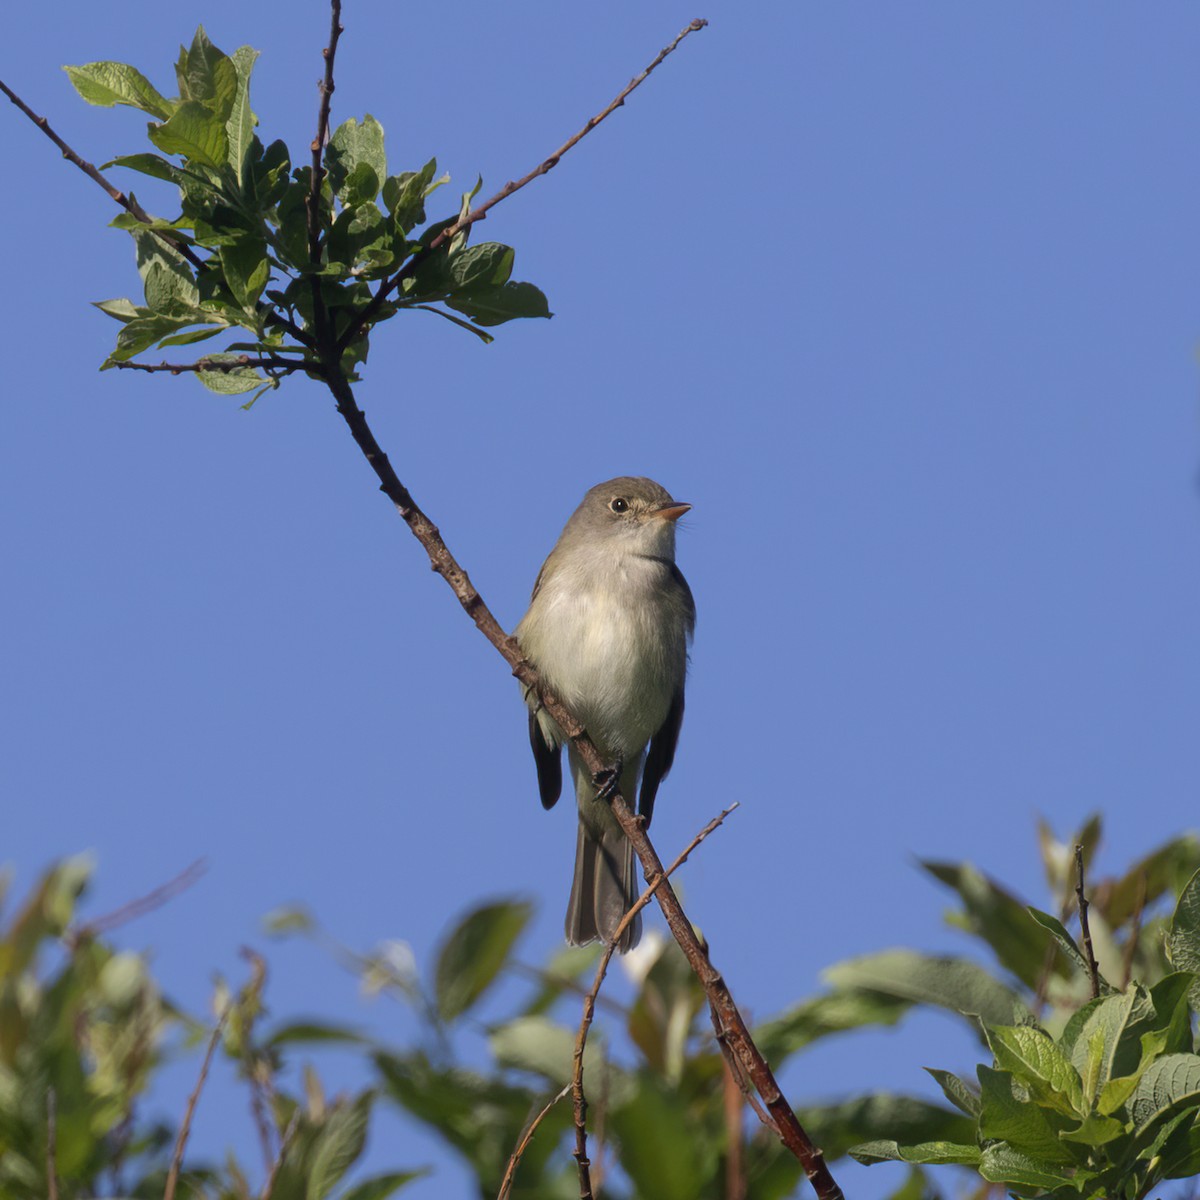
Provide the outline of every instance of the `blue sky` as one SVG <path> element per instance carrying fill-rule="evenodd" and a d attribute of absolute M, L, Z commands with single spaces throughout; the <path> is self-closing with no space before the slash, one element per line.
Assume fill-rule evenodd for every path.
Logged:
<path fill-rule="evenodd" d="M 1041 901 L 1034 819 L 1041 813 L 1062 833 L 1102 810 L 1109 869 L 1195 824 L 1200 722 L 1197 402 L 1200 236 L 1200 11 L 1193 7 L 719 3 L 704 11 L 634 3 L 413 6 L 347 4 L 334 119 L 371 112 L 385 125 L 393 170 L 437 157 L 461 191 L 482 172 L 486 195 L 539 161 L 614 95 L 693 15 L 712 22 L 553 172 L 492 212 L 478 236 L 516 246 L 516 275 L 544 287 L 555 319 L 505 326 L 491 347 L 419 313 L 378 333 L 359 398 L 392 461 L 508 628 L 519 620 L 539 565 L 586 487 L 618 473 L 649 474 L 692 504 L 678 547 L 700 614 L 683 739 L 653 829 L 665 858 L 734 798 L 742 807 L 685 870 L 685 898 L 739 1000 L 759 1018 L 815 990 L 823 965 L 887 945 L 958 948 L 914 856 L 970 860 Z M 3 853 L 25 885 L 48 860 L 89 847 L 100 864 L 92 911 L 110 909 L 205 856 L 204 882 L 121 937 L 147 948 L 173 997 L 197 1010 L 273 906 L 301 900 L 350 945 L 404 938 L 423 963 L 453 916 L 483 897 L 517 893 L 540 904 L 523 956 L 539 962 L 559 943 L 574 837 L 569 809 L 541 812 L 516 688 L 383 498 L 322 389 L 296 379 L 246 413 L 190 380 L 96 372 L 117 327 L 86 302 L 136 291 L 128 236 L 104 228 L 113 206 L 6 105 L 7 400 L 0 418 Z M 65 0 L 9 13 L 7 82 L 94 162 L 143 148 L 139 113 L 85 107 L 58 67 L 107 57 L 134 62 L 166 90 L 177 45 L 202 20 L 219 46 L 260 48 L 252 100 L 265 130 L 301 155 L 311 136 L 328 9 L 321 3 L 125 4 L 119 24 L 94 6 Z M 899 1033 L 833 1041 L 791 1066 L 784 1081 L 796 1102 L 877 1086 L 924 1091 L 922 1064 L 969 1070 L 972 1050 L 948 1022 L 920 1017 Z M 354 983 L 307 945 L 273 948 L 275 1011 L 324 1013 L 404 1039 L 408 1015 L 358 1001 Z M 251 1144 L 232 1083 L 219 1077 L 195 1128 L 199 1150 Z M 410 1125 L 385 1124 L 389 1165 L 441 1160 Z M 895 1175 L 845 1167 L 838 1177 L 855 1196 L 882 1194 Z M 449 1164 L 413 1198 L 456 1194 Z M 192 1067 L 160 1104 L 179 1111 Z"/>

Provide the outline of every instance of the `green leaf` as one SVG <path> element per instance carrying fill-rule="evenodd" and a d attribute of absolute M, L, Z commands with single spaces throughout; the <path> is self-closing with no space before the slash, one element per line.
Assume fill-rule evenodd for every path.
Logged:
<path fill-rule="evenodd" d="M 1093 1104 L 1109 1080 L 1127 1075 L 1135 1070 L 1141 1057 L 1141 1035 L 1153 1026 L 1155 1014 L 1149 996 L 1139 985 L 1133 985 L 1124 993 L 1107 997 L 1089 1010 L 1089 1014 L 1077 1036 L 1070 1054 L 1072 1063 L 1080 1075 L 1089 1074 L 1088 1086 L 1084 1091 L 1087 1104 Z M 1094 1064 L 1089 1072 L 1089 1059 Z"/>
<path fill-rule="evenodd" d="M 985 1139 L 1006 1142 L 1037 1158 L 1053 1163 L 1075 1162 L 1075 1156 L 1059 1139 L 1060 1129 L 1070 1125 L 1030 1100 L 1026 1093 L 1019 1091 L 1011 1072 L 996 1070 L 981 1064 L 976 1068 L 981 1090 L 980 1100 L 979 1135 Z"/>
<path fill-rule="evenodd" d="M 1083 1173 L 1064 1167 L 1057 1171 L 1051 1166 L 1014 1149 L 1002 1141 L 985 1148 L 978 1169 L 983 1178 L 991 1182 L 1003 1183 L 1022 1188 L 1053 1189 L 1080 1177 Z"/>
<path fill-rule="evenodd" d="M 1165 894 L 1181 891 L 1189 878 L 1200 866 L 1200 838 L 1189 834 L 1173 840 L 1153 851 L 1138 862 L 1112 887 L 1099 889 L 1095 901 L 1113 928 L 1132 918 L 1135 912 L 1147 909 Z"/>
<path fill-rule="evenodd" d="M 472 320 L 483 326 L 495 326 L 513 319 L 538 317 L 549 318 L 553 315 L 549 310 L 545 295 L 535 285 L 525 282 L 509 282 L 499 287 L 476 287 L 467 293 L 451 295 L 446 301 L 448 306 L 467 315 Z"/>
<path fill-rule="evenodd" d="M 223 332 L 229 328 L 228 324 L 223 322 L 210 326 L 191 330 L 159 339 L 159 344 L 162 348 L 194 344 L 211 338 Z"/>
<path fill-rule="evenodd" d="M 940 1086 L 947 1099 L 961 1111 L 972 1118 L 978 1118 L 981 1111 L 981 1102 L 979 1094 L 962 1078 L 950 1072 L 931 1068 L 924 1068 Z"/>
<path fill-rule="evenodd" d="M 1068 958 L 1084 978 L 1090 980 L 1090 966 L 1069 932 L 1058 918 L 1031 906 L 1026 910 L 1036 923 L 1050 932 Z M 1101 978 L 1102 991 L 1111 992 L 1113 987 Z"/>
<path fill-rule="evenodd" d="M 245 311 L 252 313 L 269 279 L 270 269 L 266 244 L 260 240 L 246 238 L 221 247 L 219 254 L 226 281 L 235 298 Z"/>
<path fill-rule="evenodd" d="M 222 395 L 238 395 L 252 390 L 268 381 L 253 367 L 241 366 L 231 370 L 203 370 L 196 373 L 199 380 L 209 390 Z M 219 362 L 236 361 L 237 355 L 215 353 L 207 356 L 208 362 Z"/>
<path fill-rule="evenodd" d="M 478 328 L 469 322 L 456 317 L 432 305 L 422 304 L 413 304 L 405 306 L 414 309 L 433 313 L 478 337 L 485 345 L 490 344 L 495 340 L 493 336 Z"/>
<path fill-rule="evenodd" d="M 916 1097 L 884 1092 L 878 1092 L 851 1098 L 840 1103 L 796 1109 L 798 1118 L 829 1159 L 836 1159 L 860 1142 L 892 1137 L 904 1146 L 928 1142 L 971 1143 L 976 1140 L 975 1122 L 961 1113 Z"/>
<path fill-rule="evenodd" d="M 766 1060 L 777 1066 L 786 1057 L 825 1037 L 865 1026 L 892 1026 L 911 1008 L 911 1001 L 868 991 L 840 990 L 818 996 L 804 1002 L 780 1016 L 755 1028 L 753 1035 L 755 1041 Z"/>
<path fill-rule="evenodd" d="M 173 268 L 163 263 L 156 262 L 149 265 L 144 281 L 145 297 L 148 308 L 156 314 L 181 319 L 195 314 L 203 318 L 199 310 L 200 294 L 190 274 Z"/>
<path fill-rule="evenodd" d="M 64 67 L 72 84 L 83 99 L 93 105 L 108 107 L 119 105 L 127 105 L 148 113 L 164 121 L 171 115 L 172 106 L 138 70 L 126 64 L 109 61 L 102 61 L 82 65 Z"/>
<path fill-rule="evenodd" d="M 868 1165 L 888 1160 L 902 1161 L 913 1164 L 956 1164 L 977 1165 L 982 1157 L 978 1146 L 940 1141 L 925 1142 L 901 1147 L 895 1141 L 879 1140 L 851 1148 L 848 1153 L 859 1162 Z"/>
<path fill-rule="evenodd" d="M 1166 940 L 1166 952 L 1169 960 L 1177 970 L 1189 971 L 1200 976 L 1200 869 L 1190 879 L 1180 895 Z M 1200 1010 L 1200 980 L 1191 988 L 1191 1002 L 1194 1009 Z"/>
<path fill-rule="evenodd" d="M 1046 951 L 1046 939 L 1030 930 L 1026 907 L 1005 890 L 968 863 L 958 864 L 922 861 L 921 867 L 934 877 L 957 892 L 963 902 L 963 913 L 954 915 L 953 922 L 979 936 L 990 945 L 1000 963 L 1029 987 L 1036 987 L 1042 973 Z"/>
<path fill-rule="evenodd" d="M 1003 1025 L 1032 1019 L 1032 1014 L 1015 992 L 1000 983 L 975 963 L 952 957 L 934 957 L 907 950 L 892 950 L 845 961 L 825 970 L 822 977 L 839 988 L 857 988 L 905 999 L 911 1002 L 939 1006 L 965 1016 L 977 1016 L 989 1024 Z"/>
<path fill-rule="evenodd" d="M 1094 1113 L 1086 1117 L 1076 1129 L 1067 1131 L 1060 1134 L 1063 1140 L 1078 1143 L 1095 1148 L 1108 1144 L 1126 1132 L 1124 1123 L 1109 1116 Z"/>
<path fill-rule="evenodd" d="M 127 322 L 118 334 L 116 347 L 105 363 L 105 368 L 116 362 L 125 361 L 157 343 L 160 339 L 180 330 L 181 321 L 173 317 L 152 314 L 145 317 L 140 316 Z"/>
<path fill-rule="evenodd" d="M 138 308 L 126 297 L 97 302 L 93 302 L 93 306 L 110 316 L 124 323 L 128 322 L 140 315 L 148 315 L 148 310 Z"/>
<path fill-rule="evenodd" d="M 119 156 L 102 165 L 103 171 L 115 166 L 134 170 L 146 175 L 169 182 L 178 183 L 183 174 L 180 168 L 158 155 L 147 153 L 139 153 L 131 155 Z"/>
<path fill-rule="evenodd" d="M 1128 1108 L 1139 1135 L 1160 1118 L 1200 1106 L 1200 1057 L 1192 1054 L 1170 1054 L 1157 1059 L 1145 1070 L 1128 1104 Z"/>
<path fill-rule="evenodd" d="M 342 1200 L 385 1200 L 408 1183 L 431 1174 L 429 1167 L 416 1170 L 375 1175 L 361 1181 L 343 1194 Z"/>
<path fill-rule="evenodd" d="M 565 1028 L 542 1016 L 519 1017 L 496 1028 L 489 1034 L 489 1047 L 498 1066 L 535 1073 L 560 1088 L 572 1080 L 576 1032 Z M 589 1040 L 585 1049 L 584 1066 L 585 1076 L 592 1077 L 604 1060 L 594 1040 Z"/>
<path fill-rule="evenodd" d="M 1032 1091 L 1039 1101 L 1066 1115 L 1082 1117 L 1085 1113 L 1080 1075 L 1064 1052 L 1044 1031 L 1030 1026 L 989 1027 L 988 1037 L 999 1068 L 1011 1072 Z"/>
<path fill-rule="evenodd" d="M 363 1093 L 351 1104 L 344 1104 L 334 1109 L 322 1126 L 314 1145 L 306 1191 L 306 1200 L 324 1200 L 361 1154 L 364 1147 L 372 1097 L 371 1093 Z"/>
<path fill-rule="evenodd" d="M 478 1179 L 478 1195 L 496 1196 L 513 1148 L 527 1123 L 549 1098 L 526 1088 L 515 1087 L 497 1078 L 487 1078 L 466 1070 L 435 1068 L 423 1053 L 403 1055 L 376 1054 L 375 1061 L 389 1096 L 415 1117 L 424 1122 L 467 1159 Z M 552 1107 L 522 1159 L 520 1180 L 530 1188 L 528 1195 L 535 1195 L 534 1185 L 541 1177 L 548 1161 L 557 1156 L 560 1140 L 571 1123 L 570 1105 L 562 1104 Z"/>
<path fill-rule="evenodd" d="M 424 200 L 438 187 L 448 182 L 450 177 L 447 173 L 434 182 L 437 165 L 434 157 L 419 172 L 406 172 L 384 179 L 382 190 L 384 202 L 399 232 L 406 234 L 417 225 L 423 223 L 426 218 Z"/>
<path fill-rule="evenodd" d="M 335 130 L 326 149 L 325 163 L 334 193 L 348 208 L 369 201 L 374 201 L 386 176 L 386 158 L 383 127 L 368 113 L 361 124 L 351 117 Z"/>
<path fill-rule="evenodd" d="M 621 1148 L 620 1163 L 633 1183 L 635 1194 L 660 1200 L 698 1200 L 709 1195 L 717 1164 L 718 1144 L 699 1123 L 695 1114 L 677 1088 L 668 1086 L 648 1071 L 638 1073 L 637 1085 L 626 1102 L 614 1108 L 609 1119 L 609 1127 L 615 1134 Z"/>
<path fill-rule="evenodd" d="M 507 962 L 512 946 L 532 915 L 532 906 L 525 902 L 508 901 L 486 904 L 470 912 L 449 935 L 438 954 L 435 976 L 435 1001 L 438 1014 L 442 1020 L 449 1021 L 465 1012 L 479 999 Z"/>
<path fill-rule="evenodd" d="M 201 103 L 223 126 L 232 112 L 238 90 L 238 72 L 232 60 L 211 43 L 202 25 L 197 30 L 190 48 L 185 51 L 181 49 L 181 57 L 176 69 L 181 101 Z M 224 165 L 223 155 L 221 162 L 212 165 Z"/>
<path fill-rule="evenodd" d="M 514 259 L 513 248 L 498 243 L 488 242 L 465 248 L 450 256 L 448 265 L 451 290 L 456 292 L 503 285 L 510 278 Z"/>
<path fill-rule="evenodd" d="M 249 93 L 250 77 L 259 52 L 248 46 L 241 46 L 234 54 L 232 60 L 237 75 L 237 85 L 232 106 L 226 124 L 226 135 L 228 147 L 228 162 L 233 169 L 239 187 L 243 186 L 251 161 L 257 119 L 250 106 Z"/>
<path fill-rule="evenodd" d="M 262 919 L 263 930 L 271 936 L 281 936 L 295 934 L 309 934 L 316 930 L 316 922 L 309 910 L 296 906 L 276 908 Z"/>
<path fill-rule="evenodd" d="M 207 106 L 195 101 L 183 102 L 165 124 L 150 126 L 148 133 L 150 139 L 163 153 L 182 156 L 186 161 L 195 161 L 214 168 L 224 166 L 228 157 L 228 141 L 225 128 L 225 117 L 214 114 Z"/>
<path fill-rule="evenodd" d="M 372 1039 L 350 1028 L 319 1022 L 296 1021 L 290 1022 L 275 1029 L 264 1041 L 265 1046 L 273 1048 L 289 1044 L 328 1044 L 369 1045 Z"/>

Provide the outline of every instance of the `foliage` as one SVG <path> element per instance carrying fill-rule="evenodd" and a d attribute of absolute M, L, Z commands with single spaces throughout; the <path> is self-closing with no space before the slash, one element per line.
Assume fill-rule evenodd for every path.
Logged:
<path fill-rule="evenodd" d="M 1095 889 L 1088 927 L 1101 968 L 1094 997 L 1088 958 L 1064 925 L 1074 903 L 1069 847 L 1057 845 L 1043 829 L 1043 854 L 1049 882 L 1060 898 L 1060 917 L 1020 905 L 1010 894 L 969 866 L 925 863 L 926 870 L 957 892 L 964 906 L 950 921 L 984 938 L 1002 967 L 1005 979 L 992 978 L 968 963 L 929 959 L 902 950 L 843 965 L 829 973 L 841 986 L 864 986 L 876 995 L 942 1006 L 970 1021 L 990 1052 L 991 1062 L 978 1065 L 973 1081 L 944 1070 L 929 1071 L 946 1096 L 970 1121 L 968 1138 L 920 1140 L 899 1132 L 858 1145 L 850 1153 L 862 1163 L 963 1164 L 1015 1195 L 1134 1200 L 1147 1196 L 1164 1181 L 1200 1174 L 1200 1062 L 1193 1031 L 1200 981 L 1200 849 L 1194 837 L 1177 838 L 1145 858 L 1119 879 L 1105 881 Z M 1079 843 L 1094 849 L 1101 828 L 1096 818 L 1080 833 Z M 1156 903 L 1179 893 L 1173 912 L 1152 913 Z"/>
<path fill-rule="evenodd" d="M 122 167 L 177 187 L 180 213 L 146 222 L 125 211 L 111 223 L 133 237 L 145 304 L 121 298 L 96 305 L 123 325 L 105 367 L 125 362 L 147 349 L 191 344 L 234 330 L 247 336 L 204 361 L 234 366 L 198 372 L 203 384 L 222 394 L 262 393 L 298 362 L 314 366 L 334 346 L 347 379 L 367 357 L 370 326 L 408 309 L 436 313 L 490 343 L 490 328 L 516 318 L 551 316 L 544 295 L 532 284 L 512 281 L 513 248 L 490 242 L 468 247 L 465 229 L 432 250 L 435 237 L 467 211 L 482 182 L 463 196 L 458 213 L 425 226 L 427 201 L 450 177 L 438 174 L 436 158 L 416 169 L 389 174 L 383 127 L 372 115 L 345 121 L 329 135 L 324 172 L 314 191 L 312 165 L 298 165 L 281 139 L 264 145 L 250 101 L 251 74 L 259 51 L 242 46 L 230 57 L 214 46 L 201 26 L 174 66 L 178 95 L 167 99 L 132 65 L 102 61 L 65 69 L 83 99 L 101 106 L 128 105 L 152 117 L 146 134 L 155 151 L 120 155 L 104 167 Z M 265 376 L 255 365 L 239 365 L 238 351 L 267 359 Z M 318 297 L 330 326 L 325 330 L 314 317 Z"/>
<path fill-rule="evenodd" d="M 903 1161 L 913 1168 L 894 1198 L 938 1196 L 925 1168 L 951 1163 L 1019 1195 L 1139 1197 L 1163 1180 L 1200 1173 L 1200 1058 L 1194 1050 L 1191 1019 L 1200 949 L 1200 844 L 1177 838 L 1118 878 L 1096 882 L 1090 928 L 1107 984 L 1093 1000 L 1083 952 L 1066 928 L 1073 896 L 1069 850 L 1046 835 L 1043 850 L 1060 917 L 1029 909 L 969 864 L 923 864 L 963 901 L 949 921 L 979 937 L 997 961 L 993 971 L 970 959 L 891 950 L 837 964 L 826 972 L 828 989 L 757 1025 L 754 1037 L 776 1069 L 818 1041 L 861 1028 L 894 1026 L 917 1007 L 940 1009 L 967 1023 L 990 1053 L 971 1080 L 946 1070 L 929 1071 L 945 1100 L 877 1093 L 797 1110 L 830 1160 L 850 1152 L 861 1162 Z M 523 965 L 517 953 L 532 910 L 520 899 L 499 899 L 474 907 L 448 931 L 427 971 L 420 970 L 403 942 L 391 941 L 365 954 L 338 945 L 304 909 L 279 910 L 265 920 L 272 937 L 309 937 L 359 974 L 366 994 L 390 996 L 416 1012 L 423 1034 L 405 1047 L 386 1044 L 339 1025 L 309 1020 L 267 1021 L 264 959 L 250 953 L 248 979 L 238 990 L 218 979 L 213 1009 L 224 1014 L 220 1047 L 248 1088 L 275 1200 L 381 1200 L 423 1173 L 404 1162 L 365 1178 L 361 1164 L 374 1107 L 388 1104 L 427 1129 L 464 1162 L 481 1196 L 496 1197 L 512 1153 L 532 1118 L 570 1083 L 582 995 L 595 973 L 596 949 L 563 949 L 541 969 Z M 163 1063 L 182 1054 L 199 1056 L 212 1028 L 164 999 L 141 956 L 115 949 L 76 913 L 91 871 L 86 860 L 69 860 L 50 870 L 0 928 L 0 1200 L 47 1195 L 48 1098 L 53 1095 L 59 1196 L 160 1195 L 179 1128 L 141 1118 L 139 1107 Z M 629 998 L 619 1003 L 609 991 L 584 1057 L 594 1172 L 607 1196 L 700 1200 L 725 1176 L 735 1136 L 747 1200 L 781 1200 L 805 1188 L 799 1164 L 737 1103 L 712 1033 L 704 996 L 677 947 L 651 936 L 625 961 Z M 520 1200 L 563 1200 L 579 1193 L 571 1156 L 571 1101 L 562 1098 L 549 1109 L 519 1164 L 512 1195 Z M 356 1094 L 327 1098 L 317 1074 L 305 1064 L 297 1095 L 284 1086 L 301 1054 L 324 1045 L 359 1057 L 365 1086 Z M 180 1184 L 196 1195 L 232 1200 L 251 1194 L 254 1169 L 230 1157 L 219 1164 L 189 1158 Z M 1141 981 L 1125 981 L 1125 964 L 1138 964 Z M 1084 838 L 1094 849 L 1099 823 Z"/>

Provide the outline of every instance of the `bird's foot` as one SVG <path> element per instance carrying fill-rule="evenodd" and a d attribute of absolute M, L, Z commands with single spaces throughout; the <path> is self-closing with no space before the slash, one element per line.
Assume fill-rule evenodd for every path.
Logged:
<path fill-rule="evenodd" d="M 597 789 L 597 799 L 610 802 L 619 789 L 620 780 L 623 770 L 623 759 L 618 758 L 612 767 L 606 768 L 593 776 L 593 782 Z"/>

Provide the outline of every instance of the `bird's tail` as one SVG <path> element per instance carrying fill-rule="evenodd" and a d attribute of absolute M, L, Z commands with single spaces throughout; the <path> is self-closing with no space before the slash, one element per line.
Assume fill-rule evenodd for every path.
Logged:
<path fill-rule="evenodd" d="M 638 896 L 633 849 L 620 827 L 614 822 L 597 837 L 580 821 L 578 832 L 574 874 L 565 924 L 566 940 L 573 945 L 583 945 L 599 939 L 607 944 L 612 942 L 618 925 Z M 623 954 L 637 944 L 641 934 L 641 914 L 623 932 L 616 947 Z"/>

